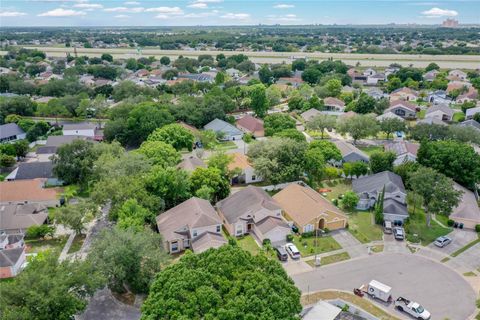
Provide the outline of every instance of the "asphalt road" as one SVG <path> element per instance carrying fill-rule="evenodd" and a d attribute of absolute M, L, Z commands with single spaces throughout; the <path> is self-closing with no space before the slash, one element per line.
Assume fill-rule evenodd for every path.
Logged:
<path fill-rule="evenodd" d="M 458 274 L 442 264 L 425 258 L 409 254 L 379 254 L 319 268 L 313 271 L 292 276 L 297 286 L 304 293 L 328 289 L 334 289 L 351 291 L 355 288 L 374 279 L 384 283 L 392 287 L 392 295 L 394 299 L 401 296 L 418 302 L 431 312 L 433 320 L 442 320 L 447 318 L 451 320 L 467 320 L 475 310 L 475 293 L 469 284 Z M 394 310 L 393 305 L 381 305 L 389 310 L 398 317 L 406 317 L 403 313 Z"/>

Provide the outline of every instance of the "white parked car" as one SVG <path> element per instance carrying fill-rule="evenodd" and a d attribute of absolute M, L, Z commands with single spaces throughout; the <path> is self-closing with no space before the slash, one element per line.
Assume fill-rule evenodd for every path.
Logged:
<path fill-rule="evenodd" d="M 397 240 L 404 240 L 405 238 L 405 232 L 403 228 L 401 227 L 395 227 L 393 230 L 394 238 Z"/>
<path fill-rule="evenodd" d="M 298 249 L 295 245 L 291 243 L 287 243 L 285 246 L 286 249 L 289 254 L 292 258 L 293 259 L 299 259 L 301 257 L 300 253 Z"/>
<path fill-rule="evenodd" d="M 419 303 L 411 301 L 405 298 L 401 297 L 400 297 L 395 300 L 395 307 L 400 311 L 407 313 L 412 316 L 416 319 L 424 320 L 428 320 L 431 318 L 431 314 L 420 305 Z"/>
<path fill-rule="evenodd" d="M 452 239 L 447 236 L 441 236 L 436 239 L 434 243 L 437 247 L 443 248 L 444 247 L 452 242 Z"/>

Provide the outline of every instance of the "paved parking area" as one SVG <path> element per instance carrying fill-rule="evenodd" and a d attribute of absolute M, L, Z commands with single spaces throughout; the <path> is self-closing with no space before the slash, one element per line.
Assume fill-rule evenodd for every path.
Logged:
<path fill-rule="evenodd" d="M 122 303 L 116 300 L 111 294 L 108 289 L 102 289 L 95 294 L 90 301 L 84 313 L 76 317 L 77 320 L 106 320 L 110 319 L 121 320 L 135 320 L 140 319 L 140 310 L 134 307 Z"/>
<path fill-rule="evenodd" d="M 282 263 L 283 266 L 288 275 L 291 276 L 302 273 L 308 272 L 313 270 L 313 269 L 309 264 L 304 261 L 300 260 L 294 260 L 290 259 L 287 261 Z"/>
<path fill-rule="evenodd" d="M 439 248 L 432 243 L 428 245 L 429 248 L 449 255 L 454 252 L 463 247 L 472 241 L 474 241 L 478 237 L 476 233 L 472 230 L 465 230 L 455 229 L 447 235 L 452 238 L 452 242 L 448 245 L 443 248 Z"/>
<path fill-rule="evenodd" d="M 415 255 L 398 253 L 394 254 L 384 253 L 347 261 L 319 268 L 312 271 L 291 276 L 297 285 L 303 293 L 329 289 L 334 289 L 351 291 L 356 287 L 373 279 L 380 281 L 392 287 L 392 293 L 393 297 L 403 296 L 421 303 L 424 307 L 432 313 L 432 319 L 466 320 L 475 310 L 475 304 L 476 294 L 470 285 L 458 274 L 443 264 Z M 404 314 L 394 310 L 393 305 L 387 306 L 381 306 L 388 309 L 395 315 L 403 318 Z"/>

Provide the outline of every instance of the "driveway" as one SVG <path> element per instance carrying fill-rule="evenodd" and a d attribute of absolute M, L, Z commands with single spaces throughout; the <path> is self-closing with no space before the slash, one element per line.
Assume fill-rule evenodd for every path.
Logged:
<path fill-rule="evenodd" d="M 449 237 L 452 238 L 452 242 L 448 245 L 443 248 L 439 248 L 432 243 L 428 245 L 430 249 L 444 253 L 449 255 L 473 241 L 478 237 L 475 231 L 467 230 L 454 229 L 451 233 L 448 234 Z"/>
<path fill-rule="evenodd" d="M 95 294 L 90 301 L 84 313 L 76 317 L 77 320 L 135 320 L 140 319 L 140 312 L 137 308 L 122 303 L 118 301 L 113 297 L 108 289 L 102 289 Z"/>
<path fill-rule="evenodd" d="M 308 272 L 291 276 L 299 289 L 304 293 L 328 289 L 334 289 L 350 291 L 354 288 L 375 279 L 392 287 L 392 294 L 394 298 L 401 296 L 417 301 L 432 313 L 432 319 L 466 320 L 475 310 L 475 304 L 476 294 L 470 286 L 461 276 L 444 265 L 416 255 L 398 253 L 394 254 L 384 253 L 347 261 L 324 267 Z M 402 318 L 406 315 L 394 310 L 393 305 L 388 306 L 382 305 L 395 315 Z"/>
<path fill-rule="evenodd" d="M 341 247 L 347 251 L 351 258 L 355 258 L 366 254 L 367 250 L 349 231 L 345 230 L 340 230 L 336 231 L 332 231 L 331 235 L 341 246 Z"/>

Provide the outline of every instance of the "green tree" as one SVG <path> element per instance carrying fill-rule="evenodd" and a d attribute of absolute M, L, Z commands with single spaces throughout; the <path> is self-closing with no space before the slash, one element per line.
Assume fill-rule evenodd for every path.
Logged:
<path fill-rule="evenodd" d="M 318 184 L 323 177 L 325 166 L 326 165 L 324 156 L 319 148 L 308 148 L 305 153 L 305 171 L 309 179 L 311 185 Z"/>
<path fill-rule="evenodd" d="M 387 91 L 390 93 L 402 87 L 402 81 L 397 77 L 391 77 L 387 83 Z"/>
<path fill-rule="evenodd" d="M 254 256 L 236 246 L 227 245 L 215 250 L 209 250 L 200 254 L 185 254 L 178 263 L 173 264 L 160 273 L 151 287 L 149 296 L 142 307 L 142 319 L 178 318 L 183 319 L 219 319 L 223 318 L 240 319 L 296 319 L 302 308 L 300 301 L 300 292 L 279 264 L 262 255 Z M 182 304 L 177 303 L 179 294 L 182 296 Z"/>
<path fill-rule="evenodd" d="M 260 69 L 258 74 L 261 82 L 268 85 L 272 83 L 274 79 L 273 76 L 273 72 L 272 72 L 267 64 L 264 64 Z"/>
<path fill-rule="evenodd" d="M 276 133 L 288 129 L 295 129 L 296 125 L 295 120 L 287 114 L 281 113 L 275 113 L 269 115 L 265 117 L 264 122 L 264 128 L 266 136 L 272 136 Z"/>
<path fill-rule="evenodd" d="M 195 169 L 192 173 L 190 177 L 190 182 L 191 190 L 192 194 L 197 194 L 197 191 L 204 186 L 206 186 L 214 190 L 213 199 L 215 202 L 221 200 L 225 198 L 229 195 L 230 191 L 230 184 L 228 180 L 224 177 L 219 169 L 211 167 L 209 168 L 204 168 L 200 167 Z"/>
<path fill-rule="evenodd" d="M 339 120 L 337 124 L 337 129 L 340 133 L 344 134 L 348 133 L 354 139 L 353 143 L 356 144 L 357 140 L 376 135 L 379 129 L 377 122 L 374 117 L 372 117 L 369 115 L 357 115 L 350 117 L 345 117 Z"/>
<path fill-rule="evenodd" d="M 55 211 L 55 220 L 59 223 L 64 225 L 75 231 L 77 234 L 81 234 L 85 228 L 85 224 L 93 218 L 97 213 L 98 209 L 99 208 L 89 201 L 80 201 L 79 203 L 70 205 L 63 206 L 59 208 Z"/>
<path fill-rule="evenodd" d="M 311 149 L 318 149 L 322 154 L 325 160 L 328 161 L 332 160 L 336 161 L 340 161 L 342 158 L 341 152 L 338 148 L 333 142 L 325 140 L 314 140 L 309 144 L 308 148 Z"/>
<path fill-rule="evenodd" d="M 215 152 L 215 153 L 211 155 L 208 159 L 208 167 L 211 168 L 217 168 L 221 173 L 223 177 L 225 177 L 229 178 L 230 175 L 229 170 L 229 166 L 233 161 L 234 157 L 230 154 L 226 154 L 225 152 Z"/>
<path fill-rule="evenodd" d="M 306 140 L 306 138 L 304 134 L 296 129 L 286 129 L 275 133 L 273 136 L 276 137 L 290 138 L 290 139 L 301 142 L 305 142 Z"/>
<path fill-rule="evenodd" d="M 427 141 L 421 143 L 420 147 L 417 154 L 417 161 L 424 166 L 430 167 L 442 173 L 468 188 L 474 188 L 475 184 L 480 181 L 480 156 L 475 151 L 473 147 L 467 144 L 455 141 L 444 141 L 426 142 Z"/>
<path fill-rule="evenodd" d="M 68 144 L 61 146 L 57 149 L 57 154 L 53 156 L 54 172 L 61 180 L 68 184 L 77 183 L 84 187 L 88 182 L 93 169 L 93 163 L 96 159 L 93 147 L 93 143 L 85 140 L 77 139 Z"/>
<path fill-rule="evenodd" d="M 168 256 L 163 248 L 162 239 L 159 234 L 147 229 L 142 230 L 124 229 L 116 227 L 112 229 L 104 229 L 93 243 L 88 258 L 98 271 L 107 279 L 109 287 L 116 292 L 122 293 L 128 290 L 138 293 L 147 293 L 150 285 L 153 281 L 156 275 L 169 260 Z"/>
<path fill-rule="evenodd" d="M 136 151 L 144 155 L 155 165 L 159 165 L 165 167 L 174 166 L 180 162 L 181 158 L 180 153 L 176 151 L 174 147 L 171 145 L 161 141 L 149 141 L 142 142 L 140 148 Z"/>
<path fill-rule="evenodd" d="M 313 85 L 317 84 L 322 75 L 322 74 L 317 68 L 313 67 L 307 67 L 302 74 L 302 80 L 306 82 L 311 85 Z"/>
<path fill-rule="evenodd" d="M 101 55 L 101 59 L 105 61 L 112 62 L 113 62 L 113 56 L 111 54 L 105 53 Z"/>
<path fill-rule="evenodd" d="M 375 152 L 371 154 L 370 158 L 370 162 L 369 162 L 372 173 L 377 173 L 385 171 L 393 171 L 393 162 L 394 162 L 396 158 L 396 154 L 392 152 L 382 152 L 378 151 L 380 152 Z"/>
<path fill-rule="evenodd" d="M 430 226 L 431 218 L 432 213 L 449 216 L 454 208 L 458 205 L 463 192 L 457 191 L 454 187 L 453 181 L 449 178 L 433 169 L 424 167 L 420 167 L 409 175 L 409 184 L 414 193 L 422 197 L 423 199 L 423 204 L 427 217 L 426 221 L 428 226 Z"/>
<path fill-rule="evenodd" d="M 358 113 L 363 114 L 373 113 L 375 109 L 376 105 L 376 100 L 372 97 L 364 93 L 362 93 L 359 98 L 357 102 L 355 104 L 354 111 Z"/>
<path fill-rule="evenodd" d="M 14 166 L 16 162 L 15 158 L 12 156 L 4 154 L 0 154 L 0 167 L 4 168 L 8 168 Z"/>
<path fill-rule="evenodd" d="M 325 115 L 321 114 L 321 115 L 316 116 L 309 121 L 307 122 L 306 127 L 308 130 L 320 131 L 321 133 L 321 137 L 323 140 L 324 136 L 325 130 L 331 129 L 335 127 L 336 122 L 334 116 Z"/>
<path fill-rule="evenodd" d="M 148 136 L 148 141 L 162 141 L 166 143 L 171 144 L 175 149 L 179 151 L 185 148 L 192 152 L 192 148 L 194 140 L 194 135 L 187 129 L 181 125 L 175 123 L 173 124 L 169 124 L 157 129 Z"/>
<path fill-rule="evenodd" d="M 340 94 L 342 90 L 343 86 L 341 81 L 337 79 L 331 79 L 326 82 L 325 87 L 327 91 L 328 96 L 334 97 L 338 97 Z"/>
<path fill-rule="evenodd" d="M 118 212 L 118 219 L 117 224 L 118 228 L 123 229 L 131 229 L 139 232 L 145 229 L 145 223 L 154 220 L 154 214 L 150 211 L 139 204 L 136 199 L 127 199 L 121 207 Z"/>
<path fill-rule="evenodd" d="M 342 204 L 345 209 L 348 210 L 352 210 L 356 207 L 357 203 L 358 205 L 359 197 L 355 192 L 351 191 L 347 191 L 343 196 L 342 200 Z"/>
<path fill-rule="evenodd" d="M 160 197 L 164 201 L 166 210 L 169 209 L 177 205 L 191 197 L 189 180 L 187 171 L 179 170 L 174 167 L 167 167 L 155 166 L 146 177 L 146 187 L 149 192 L 156 196 Z"/>
<path fill-rule="evenodd" d="M 160 59 L 160 63 L 163 65 L 170 65 L 171 61 L 169 57 L 165 56 L 162 56 Z"/>
<path fill-rule="evenodd" d="M 387 139 L 389 139 L 392 133 L 397 132 L 402 132 L 406 131 L 406 126 L 405 122 L 401 119 L 395 118 L 387 118 L 385 119 L 384 119 L 379 123 L 381 131 L 387 134 Z"/>
<path fill-rule="evenodd" d="M 16 320 L 20 319 L 43 320 L 49 319 L 70 320 L 73 316 L 82 312 L 86 307 L 91 296 L 104 285 L 104 279 L 95 271 L 90 263 L 79 260 L 72 262 L 59 262 L 57 253 L 46 251 L 38 254 L 19 275 L 17 275 L 14 281 L 0 282 L 0 312 L 3 320 Z"/>
<path fill-rule="evenodd" d="M 256 116 L 261 118 L 265 117 L 266 113 L 268 109 L 268 104 L 265 87 L 262 85 L 255 85 L 252 89 L 250 93 L 251 104 L 250 105 Z"/>
<path fill-rule="evenodd" d="M 226 77 L 225 73 L 221 72 L 218 72 L 215 77 L 215 84 L 219 85 L 225 83 Z"/>
<path fill-rule="evenodd" d="M 438 64 L 432 62 L 432 63 L 429 64 L 425 69 L 426 73 L 427 72 L 434 70 L 438 70 L 441 68 L 438 65 Z"/>

